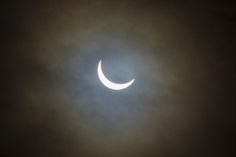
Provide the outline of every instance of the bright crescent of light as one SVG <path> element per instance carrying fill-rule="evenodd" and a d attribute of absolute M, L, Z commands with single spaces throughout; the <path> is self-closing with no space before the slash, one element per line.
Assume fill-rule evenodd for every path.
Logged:
<path fill-rule="evenodd" d="M 102 61 L 100 59 L 97 70 L 98 76 L 101 82 L 107 87 L 113 90 L 120 90 L 124 89 L 128 87 L 133 83 L 135 79 L 133 79 L 130 81 L 126 83 L 120 84 L 111 82 L 111 81 L 107 79 L 103 73 L 101 65 Z"/>

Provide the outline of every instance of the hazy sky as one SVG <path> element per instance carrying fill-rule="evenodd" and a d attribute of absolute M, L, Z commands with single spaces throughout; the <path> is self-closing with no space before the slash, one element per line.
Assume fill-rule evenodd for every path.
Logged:
<path fill-rule="evenodd" d="M 3 17 L 2 64 L 3 80 L 1 111 L 1 152 L 2 156 L 63 157 L 198 157 L 235 156 L 235 127 L 236 123 L 235 114 L 235 56 L 236 14 L 234 6 L 228 2 L 216 3 L 184 1 L 173 2 L 169 1 L 133 1 L 129 0 L 117 1 L 95 1 L 90 0 L 78 1 L 38 1 L 9 3 L 3 6 L 1 13 Z M 135 77 L 135 83 L 127 89 L 119 91 L 113 91 L 103 86 L 97 76 L 97 65 L 99 60 L 103 60 L 103 69 L 107 77 L 116 82 L 125 82 Z"/>

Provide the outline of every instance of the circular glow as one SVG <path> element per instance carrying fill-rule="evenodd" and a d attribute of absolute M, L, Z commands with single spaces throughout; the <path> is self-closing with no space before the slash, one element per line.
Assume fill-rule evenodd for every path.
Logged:
<path fill-rule="evenodd" d="M 113 90 L 120 90 L 124 89 L 128 87 L 133 83 L 135 79 L 133 79 L 130 81 L 126 83 L 120 84 L 111 82 L 111 81 L 107 79 L 103 73 L 101 66 L 102 61 L 100 59 L 97 70 L 98 76 L 100 80 L 103 84 L 104 85 L 109 88 Z"/>

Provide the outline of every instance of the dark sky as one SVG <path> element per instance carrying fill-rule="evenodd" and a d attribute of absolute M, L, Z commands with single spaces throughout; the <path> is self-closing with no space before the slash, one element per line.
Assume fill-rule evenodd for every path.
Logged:
<path fill-rule="evenodd" d="M 226 1 L 219 2 L 195 1 L 178 1 L 122 0 L 118 1 L 110 0 L 81 0 L 75 1 L 9 1 L 1 6 L 2 47 L 1 56 L 1 95 L 0 122 L 1 126 L 0 137 L 0 157 L 133 157 L 230 157 L 236 156 L 235 144 L 236 138 L 235 64 L 236 58 L 236 10 L 234 4 Z M 101 58 L 103 62 L 103 68 L 108 78 L 116 82 L 125 82 L 135 77 L 135 83 L 127 89 L 120 91 L 113 91 L 103 86 L 99 80 L 96 72 L 97 64 Z"/>

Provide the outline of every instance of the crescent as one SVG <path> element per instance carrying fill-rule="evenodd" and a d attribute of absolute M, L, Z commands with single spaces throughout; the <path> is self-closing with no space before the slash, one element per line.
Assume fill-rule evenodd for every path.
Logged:
<path fill-rule="evenodd" d="M 98 64 L 98 66 L 97 70 L 98 76 L 103 85 L 107 87 L 108 88 L 112 89 L 113 90 L 120 90 L 124 89 L 128 87 L 133 83 L 135 79 L 133 79 L 130 81 L 126 83 L 120 84 L 112 82 L 111 81 L 107 79 L 102 70 L 101 63 L 103 62 L 100 60 Z"/>

